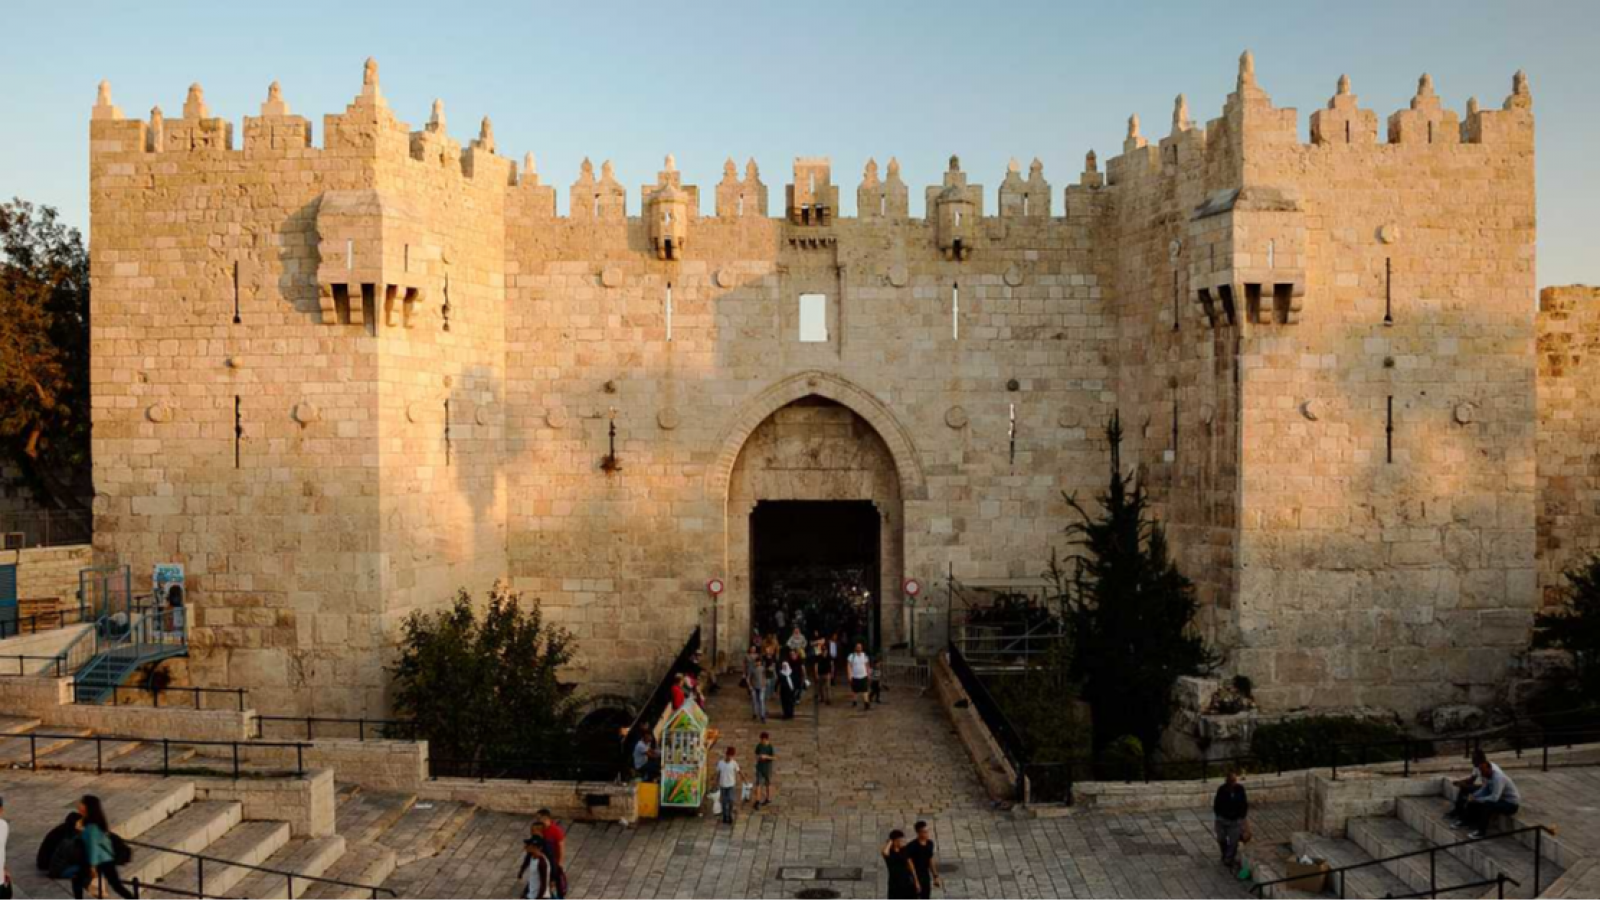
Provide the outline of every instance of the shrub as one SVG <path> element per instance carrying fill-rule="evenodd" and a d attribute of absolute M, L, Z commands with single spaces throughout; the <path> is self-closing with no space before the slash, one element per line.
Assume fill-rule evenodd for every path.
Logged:
<path fill-rule="evenodd" d="M 1569 584 L 1565 591 L 1566 604 L 1556 611 L 1538 614 L 1535 619 L 1534 646 L 1540 648 L 1554 648 L 1567 651 L 1572 654 L 1578 682 L 1583 695 L 1591 699 L 1600 697 L 1600 555 L 1596 555 L 1583 564 L 1568 571 L 1565 576 Z"/>
<path fill-rule="evenodd" d="M 1101 779 L 1111 781 L 1130 781 L 1142 779 L 1145 767 L 1145 756 L 1144 745 L 1137 736 L 1123 735 L 1110 742 L 1103 751 L 1099 759 L 1098 775 Z"/>
<path fill-rule="evenodd" d="M 418 737 L 428 740 L 432 757 L 455 766 L 475 766 L 489 760 L 526 759 L 555 760 L 569 756 L 578 712 L 569 687 L 558 680 L 557 671 L 572 659 L 575 642 L 569 631 L 544 623 L 538 602 L 523 610 L 520 596 L 497 583 L 481 616 L 473 607 L 470 595 L 462 589 L 449 609 L 433 613 L 414 612 L 404 622 L 400 659 L 393 669 L 396 715 L 414 720 Z"/>
<path fill-rule="evenodd" d="M 1060 762 L 1088 756 L 1092 742 L 1092 724 L 1079 713 L 1081 706 L 1063 700 L 1075 698 L 1075 694 L 1062 678 L 1060 668 L 1048 665 L 1029 669 L 1025 674 L 1011 677 L 988 677 L 985 682 L 996 702 L 1026 743 L 1032 760 L 1036 762 Z"/>
<path fill-rule="evenodd" d="M 1403 759 L 1409 741 L 1412 754 L 1418 756 L 1432 754 L 1430 742 L 1411 740 L 1407 733 L 1396 725 L 1348 716 L 1314 716 L 1264 724 L 1257 728 L 1252 738 L 1251 753 L 1262 760 L 1255 769 L 1306 769 L 1327 766 L 1334 761 L 1334 746 L 1368 744 L 1367 748 L 1343 747 L 1337 751 L 1340 766 Z"/>

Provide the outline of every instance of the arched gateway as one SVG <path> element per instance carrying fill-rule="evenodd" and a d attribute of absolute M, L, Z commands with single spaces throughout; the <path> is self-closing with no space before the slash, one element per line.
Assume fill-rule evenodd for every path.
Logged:
<path fill-rule="evenodd" d="M 798 621 L 808 633 L 818 629 L 885 647 L 904 640 L 899 587 L 904 569 L 905 499 L 926 496 L 921 469 L 909 438 L 880 402 L 859 388 L 833 376 L 813 372 L 790 379 L 763 393 L 735 422 L 712 474 L 712 490 L 724 499 L 724 552 L 727 592 L 720 604 L 715 627 L 723 655 L 738 654 L 754 632 L 786 634 Z"/>

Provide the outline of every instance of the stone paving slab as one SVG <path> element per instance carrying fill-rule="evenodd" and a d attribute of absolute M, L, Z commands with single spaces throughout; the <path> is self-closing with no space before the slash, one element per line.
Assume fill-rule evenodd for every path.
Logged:
<path fill-rule="evenodd" d="M 637 824 L 581 823 L 569 826 L 568 860 L 573 898 L 793 898 L 802 888 L 831 888 L 846 898 L 884 897 L 887 883 L 878 850 L 891 828 L 907 829 L 919 818 L 930 821 L 944 863 L 955 865 L 940 896 L 986 898 L 1165 897 L 1244 898 L 1249 889 L 1216 864 L 1209 811 L 1189 810 L 1128 814 L 1086 812 L 1048 819 L 1022 817 L 989 802 L 937 701 L 904 694 L 867 713 L 837 701 L 814 720 L 810 705 L 792 722 L 768 721 L 778 755 L 776 804 L 757 813 L 742 805 L 733 827 L 723 825 L 706 810 Z M 438 856 L 403 865 L 385 885 L 408 897 L 505 897 L 513 892 L 528 818 L 479 810 Z M 740 694 L 725 691 L 709 705 L 715 723 L 723 732 L 719 750 L 732 744 L 750 772 L 759 728 Z M 1256 812 L 1258 841 L 1283 843 L 1303 824 L 1303 810 L 1297 805 L 1269 805 Z M 783 880 L 783 868 L 861 868 L 862 880 Z"/>

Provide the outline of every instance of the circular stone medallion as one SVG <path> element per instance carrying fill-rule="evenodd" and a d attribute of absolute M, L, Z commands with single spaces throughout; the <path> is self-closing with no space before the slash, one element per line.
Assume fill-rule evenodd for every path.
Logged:
<path fill-rule="evenodd" d="M 888 269 L 887 274 L 887 278 L 890 285 L 897 288 L 906 286 L 909 281 L 909 272 L 906 266 L 900 264 L 896 264 Z"/>
<path fill-rule="evenodd" d="M 962 406 L 953 406 L 947 410 L 945 417 L 945 422 L 947 426 L 953 429 L 960 429 L 966 426 L 969 421 L 968 415 Z"/>
<path fill-rule="evenodd" d="M 615 288 L 621 285 L 623 280 L 622 272 L 619 267 L 611 266 L 604 268 L 601 274 L 601 281 L 602 285 L 608 288 Z"/>
<path fill-rule="evenodd" d="M 491 422 L 492 413 L 490 405 L 486 404 L 482 404 L 477 407 L 475 415 L 475 420 L 478 425 L 482 426 L 486 426 Z"/>
<path fill-rule="evenodd" d="M 1024 282 L 1024 275 L 1022 269 L 1016 265 L 1011 265 L 1002 276 L 1005 284 L 1010 287 L 1018 287 Z"/>
<path fill-rule="evenodd" d="M 164 401 L 160 401 L 149 406 L 146 411 L 146 416 L 149 421 L 155 423 L 163 423 L 168 422 L 171 418 L 171 409 Z"/>
<path fill-rule="evenodd" d="M 545 417 L 546 424 L 553 429 L 561 429 L 567 424 L 568 418 L 565 412 L 560 409 L 553 409 L 548 411 Z"/>
<path fill-rule="evenodd" d="M 678 412 L 673 408 L 665 408 L 658 412 L 657 421 L 660 428 L 668 431 L 676 429 L 680 423 L 680 418 Z"/>
<path fill-rule="evenodd" d="M 305 400 L 296 404 L 292 411 L 292 418 L 301 425 L 307 425 L 320 420 L 320 411 L 316 405 Z"/>

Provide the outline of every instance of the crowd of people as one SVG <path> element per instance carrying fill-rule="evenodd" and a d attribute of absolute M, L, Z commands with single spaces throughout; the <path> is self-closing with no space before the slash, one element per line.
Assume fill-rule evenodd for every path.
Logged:
<path fill-rule="evenodd" d="M 749 694 L 753 719 L 763 723 L 767 722 L 771 701 L 776 697 L 783 720 L 793 719 L 797 707 L 809 691 L 815 691 L 817 703 L 832 705 L 835 689 L 843 679 L 847 681 L 852 706 L 870 710 L 872 703 L 880 703 L 882 687 L 879 670 L 860 641 L 847 654 L 838 634 L 815 633 L 809 641 L 797 625 L 782 645 L 774 634 L 754 638 L 746 652 L 740 683 Z"/>

